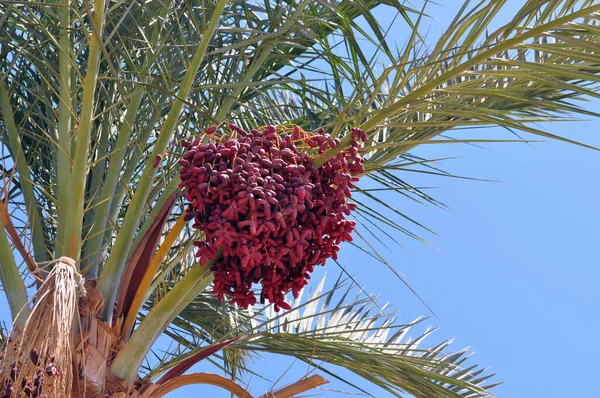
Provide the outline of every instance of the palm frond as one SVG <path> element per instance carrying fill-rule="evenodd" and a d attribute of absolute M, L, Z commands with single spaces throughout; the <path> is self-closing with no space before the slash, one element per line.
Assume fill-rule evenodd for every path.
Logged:
<path fill-rule="evenodd" d="M 491 33 L 486 32 L 490 22 L 505 6 L 505 1 L 483 2 L 469 9 L 466 4 L 431 51 L 421 51 L 418 41 L 405 48 L 404 62 L 390 66 L 368 88 L 355 95 L 353 112 L 335 118 L 330 125 L 339 125 L 343 116 L 345 125 L 360 124 L 367 131 L 371 132 L 372 143 L 365 148 L 369 153 L 368 165 L 383 167 L 416 146 L 435 139 L 445 132 L 468 126 L 501 126 L 510 131 L 521 131 L 542 137 L 576 143 L 567 138 L 557 136 L 541 128 L 533 127 L 533 123 L 556 121 L 577 114 L 598 116 L 582 105 L 586 97 L 597 97 L 598 69 L 597 45 L 600 40 L 597 27 L 600 7 L 592 1 L 572 2 L 572 6 L 565 6 L 562 1 L 531 1 L 526 2 L 511 21 Z"/>
<path fill-rule="evenodd" d="M 392 309 L 374 296 L 366 296 L 354 285 L 339 279 L 330 291 L 324 291 L 325 281 L 323 277 L 312 294 L 294 300 L 290 311 L 277 313 L 269 306 L 246 312 L 230 306 L 222 306 L 209 296 L 204 294 L 186 308 L 165 334 L 179 344 L 172 355 L 167 353 L 154 367 L 147 369 L 149 377 L 154 377 L 201 351 L 206 344 L 245 334 L 251 335 L 224 350 L 230 353 L 249 352 L 253 355 L 268 353 L 295 357 L 337 378 L 336 372 L 330 365 L 341 366 L 397 396 L 407 393 L 417 396 L 489 396 L 488 390 L 496 384 L 488 380 L 494 375 L 484 374 L 485 370 L 466 362 L 470 356 L 468 349 L 448 353 L 449 340 L 435 345 L 427 345 L 424 341 L 434 330 L 417 331 L 423 320 L 419 319 L 404 325 L 399 324 Z M 234 355 L 237 361 L 227 366 L 214 362 L 225 369 L 232 367 L 238 370 L 252 371 L 248 361 Z M 351 380 L 340 378 L 344 382 L 353 385 Z M 220 357 L 227 364 L 226 354 Z M 412 332 L 418 334 L 413 338 L 409 337 Z"/>

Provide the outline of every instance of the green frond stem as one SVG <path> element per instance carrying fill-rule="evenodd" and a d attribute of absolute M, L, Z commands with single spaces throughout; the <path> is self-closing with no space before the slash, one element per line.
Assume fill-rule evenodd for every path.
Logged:
<path fill-rule="evenodd" d="M 163 154 L 175 130 L 184 105 L 184 101 L 188 95 L 197 72 L 216 29 L 228 0 L 219 0 L 216 4 L 215 9 L 208 26 L 195 52 L 167 118 L 155 143 L 154 149 L 147 163 L 135 193 L 131 201 L 109 257 L 100 275 L 98 289 L 103 295 L 106 301 L 104 319 L 110 321 L 112 316 L 113 306 L 119 287 L 118 282 L 123 274 L 126 257 L 141 217 L 157 171 L 152 165 L 156 156 Z"/>
<path fill-rule="evenodd" d="M 112 198 L 119 179 L 120 173 L 122 169 L 127 147 L 130 140 L 130 135 L 133 128 L 134 120 L 137 115 L 145 91 L 141 88 L 137 88 L 131 100 L 122 125 L 117 135 L 117 140 L 115 144 L 115 148 L 111 156 L 108 170 L 102 186 L 102 191 L 93 199 L 98 203 L 94 208 L 94 216 L 92 225 L 89 233 L 90 237 L 84 246 L 84 253 L 83 257 L 93 265 L 94 273 L 101 259 L 99 255 L 103 244 L 108 216 L 110 209 L 110 198 Z"/>
<path fill-rule="evenodd" d="M 209 268 L 221 257 L 221 250 L 218 255 L 204 266 L 197 265 L 191 268 L 158 303 L 147 315 L 133 334 L 128 342 L 118 354 L 111 366 L 112 373 L 118 377 L 128 382 L 133 382 L 138 373 L 144 359 L 156 340 L 170 323 L 175 319 L 182 307 L 192 301 L 213 282 L 214 277 Z"/>
<path fill-rule="evenodd" d="M 115 196 L 125 157 L 127 153 L 127 148 L 130 143 L 134 125 L 137 116 L 145 93 L 145 84 L 137 84 L 125 112 L 124 120 L 118 132 L 115 147 L 111 154 L 109 166 L 101 191 L 97 198 L 98 205 L 94 208 L 92 226 L 89 234 L 90 238 L 84 245 L 84 257 L 91 266 L 90 275 L 97 277 L 98 268 L 102 258 L 102 249 L 105 235 L 103 233 L 109 220 L 112 200 Z M 151 34 L 150 44 L 156 44 L 159 37 L 160 24 L 155 24 Z M 156 17 L 160 19 L 165 18 L 171 2 L 167 2 Z M 144 74 L 152 64 L 153 57 L 147 57 L 142 68 Z M 155 124 L 150 122 L 147 128 L 151 131 Z M 143 83 L 148 83 L 150 79 L 146 78 Z M 150 120 L 158 120 L 158 112 L 157 117 Z M 133 161 L 133 165 L 138 163 Z"/>
<path fill-rule="evenodd" d="M 19 180 L 25 204 L 32 240 L 35 260 L 39 262 L 47 260 L 47 254 L 45 244 L 45 237 L 42 220 L 40 214 L 37 201 L 35 197 L 29 169 L 18 131 L 14 119 L 9 97 L 8 89 L 3 81 L 0 81 L 0 108 L 9 140 L 7 144 L 11 151 L 19 176 Z"/>
<path fill-rule="evenodd" d="M 142 145 L 147 142 L 154 127 L 161 116 L 156 112 L 151 117 L 146 128 L 142 133 L 136 143 L 130 158 L 128 159 L 126 167 L 122 174 L 121 178 L 114 195 L 110 201 L 110 211 L 107 222 L 113 224 L 117 218 L 122 206 L 126 194 L 126 190 L 130 183 L 139 162 L 143 155 Z M 142 224 L 127 256 L 129 258 L 141 238 L 142 238 L 165 201 L 178 187 L 178 183 L 177 179 L 173 179 L 167 186 L 152 208 L 147 218 Z M 108 247 L 104 245 L 101 252 L 98 256 L 103 259 L 106 258 L 106 254 Z M 112 233 L 112 229 L 107 229 L 105 236 L 105 241 L 109 241 Z M 89 273 L 95 278 L 97 277 L 97 270 L 93 266 Z"/>
<path fill-rule="evenodd" d="M 69 204 L 69 212 L 64 236 L 62 242 L 62 251 L 68 253 L 69 257 L 73 258 L 78 266 L 81 253 L 82 227 L 84 215 L 85 186 L 89 167 L 88 160 L 92 126 L 92 121 L 94 106 L 94 100 L 102 42 L 105 7 L 105 0 L 96 0 L 94 8 L 94 25 L 89 39 L 90 45 L 87 68 L 82 97 L 81 112 L 77 134 L 77 140 L 72 168 L 71 181 L 70 187 L 60 187 L 70 191 Z"/>
<path fill-rule="evenodd" d="M 57 236 L 62 238 L 65 232 L 69 202 L 69 193 L 71 170 L 70 155 L 71 157 L 71 135 L 72 113 L 71 90 L 71 55 L 70 30 L 70 0 L 61 0 L 60 17 L 59 58 L 59 82 L 60 88 L 58 134 L 58 147 L 56 148 L 57 166 L 56 198 L 57 218 Z M 56 255 L 59 257 L 64 254 L 61 239 L 57 239 Z"/>
<path fill-rule="evenodd" d="M 158 112 L 154 112 L 148 121 L 147 126 L 146 127 L 133 145 L 134 146 L 132 153 L 122 174 L 121 178 L 111 202 L 109 217 L 109 221 L 115 220 L 125 197 L 126 188 L 127 188 L 144 153 L 143 146 L 148 140 L 156 124 L 160 118 L 160 114 Z"/>
<path fill-rule="evenodd" d="M 104 179 L 104 173 L 108 161 L 107 157 L 109 149 L 111 128 L 112 128 L 112 120 L 108 112 L 104 117 L 98 133 L 99 136 L 96 151 L 96 162 L 91 170 L 89 188 L 86 195 L 90 200 L 89 210 L 85 213 L 84 225 L 92 225 L 88 234 L 88 238 L 84 241 L 82 258 L 80 268 L 86 271 L 93 278 L 97 278 L 98 261 L 101 257 L 101 253 L 95 252 L 89 250 L 89 242 L 97 237 L 91 232 L 95 225 L 94 218 L 96 211 L 96 206 L 101 205 L 99 199 Z M 114 98 L 115 85 L 111 85 L 108 89 L 110 92 L 109 98 L 114 102 Z"/>
<path fill-rule="evenodd" d="M 13 256 L 13 253 L 4 230 L 5 224 L 0 216 L 0 280 L 10 308 L 12 318 L 14 325 L 22 327 L 30 313 L 25 285 Z"/>

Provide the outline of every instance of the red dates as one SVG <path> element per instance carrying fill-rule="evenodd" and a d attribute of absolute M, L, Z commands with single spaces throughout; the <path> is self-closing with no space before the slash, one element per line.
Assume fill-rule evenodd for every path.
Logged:
<path fill-rule="evenodd" d="M 252 289 L 254 284 L 261 284 L 260 302 L 272 302 L 276 311 L 290 308 L 283 295 L 291 291 L 295 298 L 306 284 L 316 264 L 324 265 L 327 258 L 336 258 L 341 243 L 352 239 L 355 222 L 345 219 L 357 205 L 348 202 L 351 188 L 365 168 L 359 149 L 366 136 L 360 129 L 352 129 L 353 146 L 346 151 L 341 151 L 319 168 L 313 167 L 311 154 L 319 154 L 338 145 L 339 141 L 323 134 L 321 129 L 317 134 L 306 136 L 297 126 L 292 135 L 281 137 L 272 125 L 262 131 L 254 130 L 248 133 L 236 125 L 229 125 L 233 135 L 227 142 L 222 139 L 217 143 L 183 142 L 187 151 L 181 161 L 180 186 L 188 203 L 188 219 L 194 219 L 193 227 L 205 232 L 205 242 L 194 242 L 200 264 L 204 265 L 216 255 L 218 247 L 223 249 L 223 256 L 211 266 L 214 277 L 213 293 L 218 295 L 220 300 L 229 297 L 231 301 L 246 308 L 258 301 Z M 312 153 L 303 153 L 297 148 L 304 148 Z M 206 132 L 212 131 L 212 125 Z"/>

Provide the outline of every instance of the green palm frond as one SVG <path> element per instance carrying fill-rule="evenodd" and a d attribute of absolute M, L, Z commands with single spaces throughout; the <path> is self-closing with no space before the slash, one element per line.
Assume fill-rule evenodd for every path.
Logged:
<path fill-rule="evenodd" d="M 365 149 L 369 151 L 368 165 L 382 167 L 416 146 L 430 142 L 444 132 L 465 127 L 501 126 L 510 131 L 522 131 L 542 137 L 573 142 L 532 125 L 536 123 L 559 120 L 577 114 L 597 116 L 594 112 L 587 110 L 582 101 L 587 97 L 597 97 L 598 70 L 598 14 L 600 7 L 592 1 L 574 2 L 532 0 L 526 2 L 511 21 L 492 32 L 488 32 L 489 23 L 505 6 L 505 1 L 482 2 L 470 8 L 466 4 L 431 51 L 419 51 L 420 43 L 416 41 L 408 45 L 399 63 L 388 67 L 380 77 L 354 98 L 356 105 L 347 124 L 361 124 L 364 129 L 371 132 L 373 140 Z M 332 126 L 343 122 L 339 118 L 349 119 L 345 115 L 332 120 Z"/>
<path fill-rule="evenodd" d="M 153 367 L 147 369 L 150 377 L 155 377 L 203 348 L 206 344 L 245 334 L 251 335 L 227 349 L 214 364 L 226 370 L 233 368 L 239 371 L 253 371 L 248 361 L 236 355 L 245 351 L 246 355 L 279 354 L 297 358 L 352 386 L 351 380 L 338 377 L 330 365 L 340 366 L 399 396 L 406 393 L 418 396 L 489 396 L 487 390 L 496 384 L 488 380 L 494 375 L 484 373 L 485 369 L 466 363 L 470 355 L 467 349 L 448 353 L 449 340 L 435 345 L 426 345 L 426 339 L 434 330 L 428 329 L 420 333 L 416 330 L 422 321 L 418 319 L 406 325 L 398 324 L 393 310 L 374 296 L 366 296 L 354 285 L 339 279 L 330 291 L 324 291 L 325 281 L 323 277 L 311 295 L 304 293 L 294 300 L 290 311 L 279 313 L 273 311 L 272 306 L 246 311 L 227 305 L 223 306 L 212 297 L 204 294 L 186 308 L 165 334 L 179 344 Z M 237 361 L 229 363 L 227 352 Z M 417 333 L 417 337 L 411 338 L 411 333 Z"/>

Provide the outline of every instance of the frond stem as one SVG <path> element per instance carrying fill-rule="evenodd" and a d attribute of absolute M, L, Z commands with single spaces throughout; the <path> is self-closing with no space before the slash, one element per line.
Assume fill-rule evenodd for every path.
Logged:
<path fill-rule="evenodd" d="M 38 286 L 40 286 L 43 279 L 40 274 L 39 270 L 36 263 L 24 246 L 21 240 L 18 232 L 12 222 L 5 203 L 0 203 L 0 219 L 4 228 L 11 239 L 15 248 L 22 257 L 29 271 L 35 278 Z"/>
<path fill-rule="evenodd" d="M 145 94 L 145 84 L 139 84 L 134 87 L 132 97 L 127 106 L 123 122 L 120 127 L 117 136 L 117 140 L 109 161 L 109 167 L 106 174 L 99 197 L 97 200 L 98 206 L 94 211 L 92 227 L 90 233 L 91 238 L 84 246 L 84 257 L 88 258 L 92 266 L 91 272 L 96 276 L 99 263 L 102 257 L 101 255 L 105 234 L 102 233 L 106 228 L 107 221 L 110 216 L 111 200 L 115 195 L 117 186 L 121 175 L 127 147 L 130 143 L 135 120 L 138 115 L 142 100 Z M 151 41 L 153 44 L 158 40 L 160 29 L 160 24 L 155 24 L 152 32 Z M 162 19 L 166 16 L 170 3 L 166 3 L 156 17 Z M 142 68 L 144 74 L 150 67 L 153 57 L 147 57 Z M 147 83 L 150 78 L 146 78 L 142 83 Z"/>
<path fill-rule="evenodd" d="M 130 308 L 126 309 L 127 315 L 122 328 L 122 335 L 125 342 L 129 339 L 135 320 L 137 319 L 138 313 L 145 299 L 148 288 L 155 277 L 159 267 L 165 257 L 171 248 L 174 242 L 180 234 L 186 224 L 184 212 L 179 218 L 167 235 L 152 260 L 138 288 Z"/>
<path fill-rule="evenodd" d="M 57 176 L 56 189 L 57 227 L 57 246 L 55 250 L 57 257 L 66 254 L 65 249 L 61 246 L 64 240 L 66 240 L 64 236 L 66 227 L 69 201 L 69 190 L 71 174 L 71 165 L 70 161 L 71 149 L 71 135 L 72 113 L 71 90 L 71 66 L 70 25 L 70 0 L 61 0 L 60 19 L 59 56 L 59 74 L 60 96 L 59 100 L 58 145 L 56 149 Z"/>
<path fill-rule="evenodd" d="M 151 398 L 158 398 L 162 397 L 168 393 L 181 387 L 194 384 L 208 384 L 223 388 L 236 396 L 240 398 L 252 398 L 251 394 L 237 383 L 230 379 L 219 375 L 208 373 L 192 373 L 194 374 L 183 375 L 173 379 L 159 386 L 158 389 L 152 392 Z M 282 398 L 283 396 L 277 397 Z"/>
<path fill-rule="evenodd" d="M 111 366 L 112 373 L 118 377 L 129 382 L 134 381 L 145 357 L 156 340 L 165 329 L 175 318 L 184 306 L 193 300 L 212 283 L 214 276 L 210 269 L 215 262 L 221 257 L 222 252 L 220 249 L 217 256 L 210 261 L 204 266 L 196 265 L 190 269 L 156 305 L 147 315 L 133 334 L 128 342 L 117 355 Z"/>
<path fill-rule="evenodd" d="M 77 134 L 77 140 L 72 168 L 72 176 L 71 187 L 61 187 L 70 190 L 69 207 L 69 215 L 62 214 L 68 218 L 62 247 L 63 251 L 69 246 L 68 254 L 79 266 L 79 259 L 81 255 L 82 230 L 84 214 L 85 187 L 89 166 L 88 159 L 91 136 L 94 101 L 102 41 L 105 7 L 105 0 L 96 0 L 94 8 L 94 23 L 90 38 L 90 46 L 87 69 L 82 95 L 81 114 Z"/>
<path fill-rule="evenodd" d="M 111 321 L 113 308 L 119 286 L 118 282 L 123 274 L 126 260 L 126 255 L 133 239 L 141 217 L 157 171 L 152 165 L 157 155 L 162 155 L 165 151 L 170 140 L 174 133 L 185 102 L 200 65 L 205 56 L 207 48 L 215 33 L 216 29 L 228 0 L 219 0 L 216 4 L 215 9 L 208 26 L 196 50 L 168 116 L 155 143 L 154 149 L 148 161 L 134 195 L 130 203 L 121 228 L 117 236 L 109 257 L 100 275 L 98 289 L 103 295 L 106 301 L 104 320 Z"/>
<path fill-rule="evenodd" d="M 8 89 L 3 81 L 0 81 L 0 108 L 9 140 L 6 144 L 10 147 L 12 154 L 19 176 L 19 180 L 23 197 L 25 203 L 35 258 L 39 262 L 47 260 L 47 254 L 45 244 L 45 239 L 43 225 L 33 187 L 30 174 L 30 170 L 23 149 L 20 136 L 17 130 L 9 97 Z"/>
<path fill-rule="evenodd" d="M 287 398 L 292 397 L 307 391 L 328 383 L 328 380 L 323 377 L 319 375 L 314 375 L 307 378 L 298 381 L 294 383 L 276 391 L 262 395 L 260 398 Z"/>

